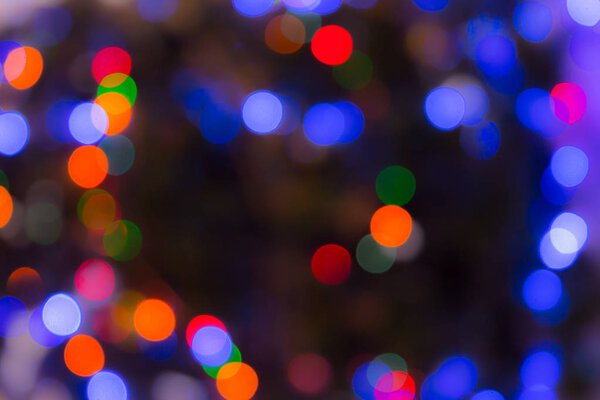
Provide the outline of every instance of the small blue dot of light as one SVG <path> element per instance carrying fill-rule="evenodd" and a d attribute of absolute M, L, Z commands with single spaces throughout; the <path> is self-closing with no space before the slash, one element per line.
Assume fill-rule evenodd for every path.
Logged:
<path fill-rule="evenodd" d="M 556 386 L 560 378 L 561 372 L 561 367 L 560 362 L 555 355 L 547 351 L 539 351 L 531 354 L 525 359 L 521 367 L 520 375 L 523 386 L 528 388 L 541 385 L 550 388 L 552 388 Z"/>
<path fill-rule="evenodd" d="M 0 154 L 7 156 L 13 156 L 21 152 L 26 145 L 29 139 L 29 126 L 24 116 L 17 112 L 8 112 L 0 114 Z"/>
<path fill-rule="evenodd" d="M 318 145 L 323 146 L 333 145 L 341 138 L 344 133 L 345 127 L 344 114 L 334 105 L 327 103 L 319 103 L 310 108 L 305 114 L 303 124 L 304 131 L 308 139 L 312 142 Z"/>
<path fill-rule="evenodd" d="M 464 99 L 458 91 L 452 88 L 446 87 L 440 87 L 431 91 L 427 96 L 425 102 L 425 112 L 428 119 L 432 125 L 441 130 L 451 130 L 460 125 L 464 117 L 466 108 Z"/>
<path fill-rule="evenodd" d="M 358 367 L 353 376 L 352 383 L 352 387 L 353 391 L 357 398 L 364 400 L 375 400 L 375 396 L 374 392 L 375 386 L 370 383 L 369 374 L 369 368 L 371 363 L 365 363 Z M 382 376 L 387 372 L 385 372 L 380 375 Z M 376 371 L 371 372 L 375 373 Z"/>
<path fill-rule="evenodd" d="M 218 327 L 208 326 L 198 330 L 194 336 L 192 342 L 192 353 L 199 363 L 205 366 L 212 367 L 217 367 L 226 363 L 229 359 L 233 349 L 233 344 L 228 333 Z"/>
<path fill-rule="evenodd" d="M 499 77 L 507 75 L 513 70 L 516 63 L 516 49 L 514 44 L 511 39 L 503 35 L 492 34 L 486 36 L 479 41 L 475 53 L 475 59 L 478 66 L 482 72 L 491 77 Z"/>
<path fill-rule="evenodd" d="M 76 332 L 79 328 L 81 324 L 81 311 L 79 305 L 71 296 L 61 293 L 49 297 L 44 304 L 42 310 L 42 318 L 45 326 L 53 334 L 61 336 L 68 336 Z"/>
<path fill-rule="evenodd" d="M 44 324 L 42 314 L 42 307 L 37 307 L 32 313 L 30 317 L 29 326 L 29 331 L 30 335 L 34 341 L 42 346 L 47 347 L 53 347 L 57 346 L 62 343 L 65 339 L 65 337 L 56 335 L 48 330 Z"/>
<path fill-rule="evenodd" d="M 458 356 L 447 359 L 442 363 L 433 376 L 433 384 L 437 392 L 442 395 L 451 398 L 460 398 L 465 396 L 473 390 L 477 381 L 477 368 L 471 360 L 463 356 Z"/>
<path fill-rule="evenodd" d="M 242 118 L 244 123 L 249 130 L 258 134 L 267 134 L 276 130 L 279 126 L 283 118 L 283 106 L 281 100 L 275 95 L 268 91 L 257 91 L 250 94 L 245 100 L 242 107 Z"/>
<path fill-rule="evenodd" d="M 128 397 L 128 393 L 126 385 L 123 379 L 115 373 L 110 371 L 100 371 L 91 377 L 87 385 L 87 394 L 88 400 L 126 400 Z"/>
<path fill-rule="evenodd" d="M 414 4 L 418 7 L 425 11 L 432 12 L 438 12 L 444 10 L 448 6 L 449 0 L 413 0 Z"/>
<path fill-rule="evenodd" d="M 558 183 L 566 187 L 574 187 L 582 183 L 587 175 L 589 166 L 588 163 L 588 158 L 583 151 L 573 146 L 564 146 L 557 150 L 552 157 L 551 161 L 550 168 L 555 179 Z"/>
<path fill-rule="evenodd" d="M 75 107 L 72 111 L 69 117 L 69 130 L 73 138 L 78 142 L 82 144 L 92 144 L 98 142 L 105 134 L 108 128 L 108 116 L 103 108 L 97 104 L 90 102 L 84 102 Z"/>
<path fill-rule="evenodd" d="M 528 276 L 523 285 L 522 292 L 523 298 L 527 306 L 534 311 L 548 311 L 555 307 L 560 301 L 563 291 L 561 280 L 555 273 L 547 270 L 537 270 Z"/>
<path fill-rule="evenodd" d="M 241 14 L 248 17 L 257 17 L 265 14 L 269 12 L 272 8 L 276 0 L 233 0 L 233 5 L 236 10 Z"/>
<path fill-rule="evenodd" d="M 494 390 L 484 390 L 475 394 L 471 399 L 472 400 L 504 400 L 504 396 L 498 392 Z"/>
<path fill-rule="evenodd" d="M 537 1 L 525 1 L 517 6 L 513 15 L 513 24 L 518 33 L 526 40 L 533 42 L 540 42 L 546 39 L 549 35 L 552 29 L 553 21 L 552 11 L 549 7 L 542 3 Z"/>
<path fill-rule="evenodd" d="M 174 14 L 178 6 L 179 0 L 137 0 L 137 6 L 140 16 L 144 19 L 151 22 L 161 22 L 166 20 Z"/>
<path fill-rule="evenodd" d="M 521 123 L 529 129 L 545 137 L 551 137 L 560 134 L 565 128 L 566 124 L 558 120 L 551 108 L 550 95 L 546 90 L 535 88 L 531 88 L 520 93 L 516 102 L 516 110 L 517 116 Z"/>

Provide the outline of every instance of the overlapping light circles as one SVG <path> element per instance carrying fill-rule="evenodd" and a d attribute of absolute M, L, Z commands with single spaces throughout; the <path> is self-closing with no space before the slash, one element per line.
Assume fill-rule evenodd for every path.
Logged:
<path fill-rule="evenodd" d="M 80 307 L 76 300 L 64 293 L 59 293 L 48 298 L 42 306 L 42 317 L 45 327 L 52 333 L 59 336 L 68 336 L 73 334 L 79 330 L 82 320 L 82 315 Z"/>
<path fill-rule="evenodd" d="M 13 156 L 21 152 L 28 142 L 30 133 L 29 124 L 23 115 L 17 112 L 12 111 L 8 112 L 0 113 L 0 154 L 7 156 Z"/>
<path fill-rule="evenodd" d="M 11 219 L 13 212 L 14 206 L 12 197 L 5 186 L 0 186 L 0 229 L 4 228 L 8 224 Z"/>
<path fill-rule="evenodd" d="M 24 46 L 20 46 L 10 51 L 4 62 L 4 76 L 7 82 L 14 88 L 20 90 L 28 89 L 35 85 L 40 78 L 42 73 L 44 64 L 42 55 L 38 50 L 32 47 Z"/>
<path fill-rule="evenodd" d="M 414 379 L 408 372 L 407 365 L 403 358 L 396 354 L 388 353 L 376 357 L 370 361 L 359 366 L 353 375 L 352 384 L 352 388 L 356 397 L 363 399 L 386 400 L 396 399 L 401 400 L 414 400 L 416 393 L 416 385 Z"/>
<path fill-rule="evenodd" d="M 81 334 L 72 337 L 67 343 L 64 350 L 64 360 L 67 367 L 73 374 L 83 377 L 88 377 L 94 375 L 104 367 L 105 359 L 104 351 L 98 341 L 94 338 L 87 335 Z"/>

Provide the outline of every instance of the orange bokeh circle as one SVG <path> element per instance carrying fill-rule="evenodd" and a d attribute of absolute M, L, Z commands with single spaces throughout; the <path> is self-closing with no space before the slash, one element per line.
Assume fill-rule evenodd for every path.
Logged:
<path fill-rule="evenodd" d="M 103 182 L 108 172 L 108 160 L 105 154 L 99 147 L 91 145 L 79 147 L 73 152 L 68 162 L 68 173 L 74 183 L 83 188 L 92 188 L 97 186 Z"/>
<path fill-rule="evenodd" d="M 99 371 L 104 367 L 105 357 L 104 352 L 98 341 L 91 336 L 80 334 L 71 338 L 66 345 L 64 351 L 64 360 L 67 367 L 73 374 L 83 377 L 88 377 L 93 375 Z"/>
<path fill-rule="evenodd" d="M 174 312 L 170 306 L 162 300 L 154 299 L 149 299 L 141 302 L 138 306 L 134 314 L 134 328 L 139 335 L 146 340 L 155 342 L 165 340 L 171 335 L 175 328 L 176 321 Z"/>
<path fill-rule="evenodd" d="M 216 378 L 217 388 L 221 396 L 228 400 L 249 400 L 255 395 L 259 384 L 257 375 L 253 368 L 247 364 L 240 362 L 232 362 L 221 367 Z"/>
<path fill-rule="evenodd" d="M 370 226 L 372 236 L 376 242 L 385 247 L 396 247 L 400 246 L 406 242 L 410 236 L 412 229 L 412 219 L 410 215 L 404 208 L 393 205 L 389 205 L 380 208 L 372 215 Z"/>

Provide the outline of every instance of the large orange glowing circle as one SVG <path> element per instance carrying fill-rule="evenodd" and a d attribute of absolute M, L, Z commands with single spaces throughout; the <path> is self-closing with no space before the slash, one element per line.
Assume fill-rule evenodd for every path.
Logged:
<path fill-rule="evenodd" d="M 104 181 L 108 171 L 108 159 L 104 152 L 97 146 L 88 145 L 77 148 L 72 154 L 68 162 L 68 173 L 74 183 L 83 188 L 92 188 L 97 186 Z"/>
<path fill-rule="evenodd" d="M 88 377 L 93 375 L 99 371 L 104 367 L 105 357 L 103 349 L 97 340 L 90 336 L 81 334 L 71 338 L 65 347 L 64 354 L 64 360 L 67 367 L 73 374 L 83 377 Z"/>
<path fill-rule="evenodd" d="M 36 49 L 32 47 L 18 47 L 10 52 L 7 57 L 4 64 L 4 74 L 6 79 L 10 85 L 19 90 L 24 90 L 33 86 L 40 79 L 43 69 L 43 59 L 41 53 Z"/>
<path fill-rule="evenodd" d="M 146 340 L 155 342 L 165 340 L 171 335 L 175 328 L 176 321 L 174 312 L 168 304 L 163 301 L 156 299 L 149 299 L 141 302 L 138 306 L 134 314 L 134 326 L 137 333 Z"/>
<path fill-rule="evenodd" d="M 0 229 L 6 226 L 10 220 L 12 216 L 13 212 L 13 201 L 11 196 L 7 189 L 3 186 L 0 186 Z"/>
<path fill-rule="evenodd" d="M 401 207 L 392 205 L 388 205 L 380 208 L 374 214 L 371 219 L 370 227 L 372 236 L 380 245 L 388 247 L 396 247 L 400 246 L 406 242 L 410 236 L 412 229 L 412 219 L 409 213 Z"/>
<path fill-rule="evenodd" d="M 232 362 L 223 366 L 219 371 L 217 377 L 217 388 L 221 396 L 228 400 L 249 400 L 255 395 L 259 384 L 257 375 L 253 368 L 247 364 L 239 362 Z"/>

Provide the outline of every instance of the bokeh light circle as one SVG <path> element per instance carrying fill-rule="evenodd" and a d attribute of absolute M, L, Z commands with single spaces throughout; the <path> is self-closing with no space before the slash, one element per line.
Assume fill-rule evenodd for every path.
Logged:
<path fill-rule="evenodd" d="M 84 102 L 75 107 L 70 114 L 68 124 L 71 135 L 76 141 L 82 144 L 92 144 L 97 142 L 104 136 L 108 129 L 108 116 L 102 107 L 92 102 Z"/>
<path fill-rule="evenodd" d="M 90 259 L 80 265 L 75 274 L 75 286 L 80 295 L 88 300 L 98 302 L 105 301 L 113 294 L 115 287 L 115 275 L 113 270 L 109 264 L 102 260 L 98 259 Z"/>
<path fill-rule="evenodd" d="M 245 100 L 242 107 L 242 116 L 244 123 L 249 130 L 258 134 L 265 134 L 270 133 L 277 129 L 281 123 L 283 116 L 283 106 L 281 100 L 275 95 L 268 91 L 257 91 L 250 94 Z"/>
<path fill-rule="evenodd" d="M 441 130 L 451 130 L 460 125 L 465 115 L 466 106 L 465 101 L 461 94 L 455 89 L 447 87 L 440 87 L 431 91 L 427 96 L 425 102 L 425 112 L 428 119 L 433 126 Z"/>
<path fill-rule="evenodd" d="M 248 400 L 254 397 L 259 385 L 258 376 L 252 367 L 247 364 L 238 362 L 233 362 L 227 364 L 219 370 L 217 377 L 217 387 L 219 394 L 227 400 Z"/>
<path fill-rule="evenodd" d="M 191 348 L 194 356 L 202 366 L 215 367 L 220 366 L 226 363 L 229 359 L 233 350 L 233 343 L 228 333 L 224 330 L 215 326 L 205 326 L 197 331 L 194 335 Z"/>
<path fill-rule="evenodd" d="M 92 376 L 87 385 L 87 392 L 88 400 L 127 400 L 128 396 L 127 388 L 123 379 L 116 373 L 109 371 L 103 370 Z"/>
<path fill-rule="evenodd" d="M 575 187 L 582 183 L 588 173 L 589 163 L 587 155 L 579 148 L 572 146 L 563 146 L 557 150 L 553 155 L 550 164 L 550 169 L 555 180 L 564 187 Z"/>
<path fill-rule="evenodd" d="M 118 47 L 113 46 L 101 49 L 94 57 L 92 63 L 92 74 L 97 83 L 101 83 L 104 78 L 110 74 L 119 73 L 130 75 L 132 64 L 130 54 L 123 49 Z"/>
<path fill-rule="evenodd" d="M 68 162 L 68 170 L 70 178 L 79 186 L 85 188 L 92 188 L 97 186 L 103 182 L 108 172 L 108 160 L 105 154 L 99 147 L 90 145 L 79 147 L 73 151 Z"/>
<path fill-rule="evenodd" d="M 566 123 L 571 124 L 578 122 L 585 114 L 587 109 L 587 97 L 583 89 L 579 86 L 570 82 L 564 82 L 555 85 L 550 94 L 552 110 L 558 119 Z"/>
<path fill-rule="evenodd" d="M 59 293 L 48 298 L 44 304 L 42 310 L 42 317 L 44 324 L 49 331 L 58 336 L 68 336 L 73 334 L 80 328 L 82 320 L 82 314 L 79 304 L 70 296 L 63 293 Z"/>
<path fill-rule="evenodd" d="M 13 156 L 21 152 L 24 148 L 29 140 L 30 130 L 28 123 L 24 116 L 17 112 L 6 112 L 0 114 L 0 154 L 7 156 Z"/>
<path fill-rule="evenodd" d="M 18 47 L 9 53 L 4 62 L 4 76 L 8 83 L 16 89 L 21 90 L 27 89 L 33 86 L 40 78 L 43 70 L 44 63 L 41 53 L 36 49 L 32 47 Z"/>
<path fill-rule="evenodd" d="M 148 299 L 141 302 L 136 309 L 134 315 L 134 326 L 137 333 L 143 338 L 152 342 L 162 341 L 168 338 L 174 331 L 176 322 L 175 315 L 171 307 L 164 301 L 156 299 Z"/>
<path fill-rule="evenodd" d="M 316 59 L 325 64 L 333 66 L 345 63 L 351 56 L 353 49 L 353 41 L 352 37 L 348 31 L 340 26 L 336 25 L 326 25 L 317 30 L 312 39 L 311 46 L 311 50 Z"/>
<path fill-rule="evenodd" d="M 523 298 L 527 306 L 534 311 L 546 311 L 555 307 L 561 299 L 563 290 L 562 283 L 559 277 L 553 272 L 546 270 L 537 270 L 530 274 L 525 281 L 523 285 L 522 292 Z"/>
<path fill-rule="evenodd" d="M 104 352 L 101 346 L 97 340 L 90 336 L 81 334 L 73 337 L 67 342 L 64 351 L 64 360 L 67 367 L 73 374 L 83 377 L 88 377 L 93 375 L 100 371 L 104 366 L 105 360 Z"/>
<path fill-rule="evenodd" d="M 327 285 L 337 285 L 342 283 L 349 277 L 351 266 L 351 257 L 348 251 L 342 246 L 335 244 L 327 244 L 318 248 L 312 256 L 311 265 L 312 272 L 315 278 L 320 282 Z"/>
<path fill-rule="evenodd" d="M 372 216 L 370 226 L 372 238 L 381 245 L 387 247 L 398 247 L 405 243 L 409 238 L 412 231 L 412 219 L 410 215 L 404 208 L 393 205 L 390 205 L 379 208 Z"/>

